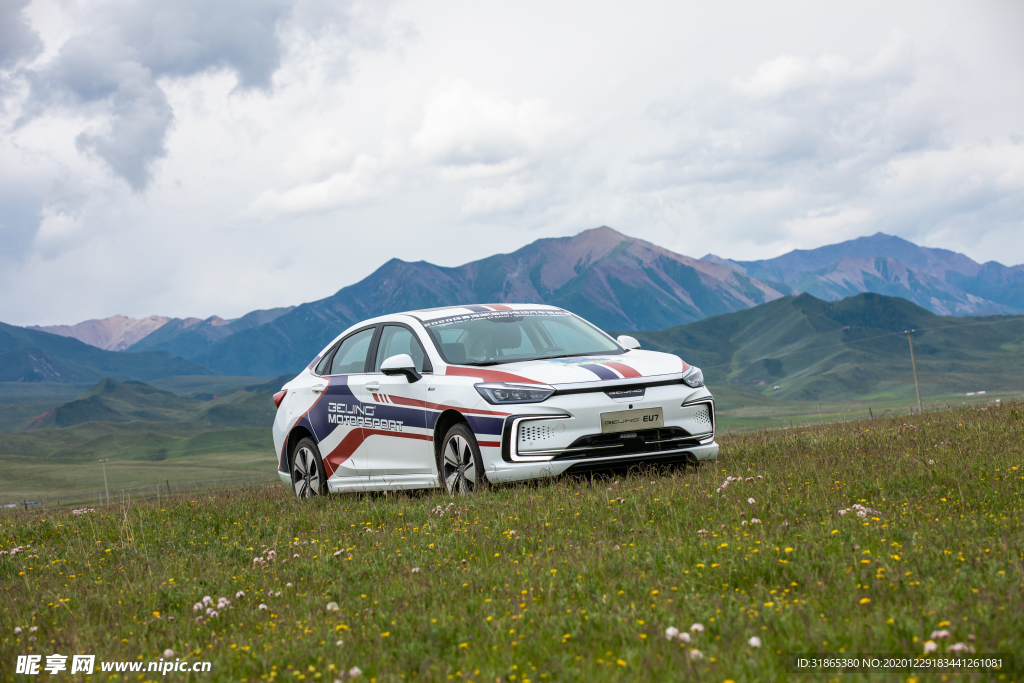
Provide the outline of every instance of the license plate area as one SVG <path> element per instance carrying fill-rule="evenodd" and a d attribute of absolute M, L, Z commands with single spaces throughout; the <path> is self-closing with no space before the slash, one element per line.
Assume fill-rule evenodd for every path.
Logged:
<path fill-rule="evenodd" d="M 604 413 L 600 414 L 602 433 L 616 433 L 664 427 L 663 411 L 661 407 L 657 407 Z"/>

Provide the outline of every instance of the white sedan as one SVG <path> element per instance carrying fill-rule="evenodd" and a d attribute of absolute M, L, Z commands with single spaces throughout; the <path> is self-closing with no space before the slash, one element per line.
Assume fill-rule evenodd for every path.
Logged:
<path fill-rule="evenodd" d="M 280 478 L 301 498 L 336 492 L 444 487 L 449 493 L 469 493 L 481 485 L 640 465 L 714 460 L 717 456 L 714 402 L 699 369 L 670 354 L 640 350 L 638 341 L 625 335 L 615 339 L 568 311 L 545 305 L 491 304 L 421 310 L 383 316 L 357 324 L 339 335 L 298 375 L 273 396 L 278 409 L 273 429 Z"/>

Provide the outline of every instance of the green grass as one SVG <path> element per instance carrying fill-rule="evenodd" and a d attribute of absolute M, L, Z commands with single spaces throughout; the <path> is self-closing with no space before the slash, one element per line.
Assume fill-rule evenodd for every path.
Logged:
<path fill-rule="evenodd" d="M 267 450 L 222 452 L 204 448 L 201 454 L 187 454 L 161 461 L 111 460 L 106 463 L 107 482 L 112 502 L 129 496 L 134 500 L 157 497 L 157 486 L 164 497 L 169 483 L 172 490 L 234 487 L 245 481 L 266 481 L 275 479 L 276 465 L 273 454 Z M 105 496 L 103 472 L 100 462 L 67 462 L 42 466 L 37 459 L 14 456 L 0 456 L 0 467 L 5 473 L 0 485 L 0 503 L 31 501 L 42 503 L 48 507 L 86 504 L 94 505 Z"/>
<path fill-rule="evenodd" d="M 1024 653 L 1022 494 L 1024 479 L 1024 406 L 1013 405 L 724 437 L 720 462 L 700 468 L 594 480 L 566 478 L 484 491 L 475 497 L 452 500 L 439 493 L 412 495 L 347 495 L 300 503 L 283 486 L 104 507 L 87 514 L 8 511 L 0 519 L 0 547 L 30 547 L 22 555 L 0 557 L 0 659 L 7 667 L 19 654 L 94 653 L 101 660 L 155 660 L 167 647 L 184 659 L 212 661 L 210 680 L 335 680 L 338 668 L 360 667 L 365 681 L 470 681 L 801 680 L 784 669 L 786 652 L 921 652 L 933 629 L 948 628 L 953 642 L 971 643 L 979 653 Z M 233 607 L 199 623 L 191 606 L 205 596 L 230 598 Z M 686 629 L 697 621 L 707 629 L 685 646 L 663 637 L 668 626 Z M 836 513 L 856 502 L 879 511 L 864 518 Z M 754 478 L 716 492 L 727 475 Z M 756 634 L 764 643 L 758 650 L 746 644 Z M 273 548 L 277 559 L 253 564 Z M 690 649 L 699 649 L 705 659 L 691 660 Z M 431 511 L 452 504 L 443 517 Z"/>
<path fill-rule="evenodd" d="M 855 400 L 836 400 L 806 401 L 764 396 L 757 388 L 728 385 L 708 386 L 715 398 L 717 426 L 720 432 L 747 431 L 753 429 L 820 426 L 826 423 L 886 417 L 916 413 L 918 409 L 913 385 L 906 391 L 889 393 L 881 392 Z M 962 407 L 980 407 L 1000 402 L 1023 400 L 1022 392 L 991 391 L 982 396 L 968 396 L 952 393 L 923 395 L 923 404 L 926 412 Z"/>

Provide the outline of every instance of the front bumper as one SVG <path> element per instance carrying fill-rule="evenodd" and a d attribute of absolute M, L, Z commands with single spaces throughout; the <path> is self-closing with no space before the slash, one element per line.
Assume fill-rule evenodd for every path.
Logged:
<path fill-rule="evenodd" d="M 515 481 L 574 472 L 627 468 L 633 466 L 716 460 L 719 448 L 715 440 L 714 399 L 706 388 L 693 389 L 677 383 L 672 385 L 649 386 L 642 397 L 613 398 L 602 391 L 556 395 L 544 403 L 528 405 L 506 419 L 500 448 L 482 449 L 487 477 L 494 482 Z M 601 415 L 610 412 L 661 407 L 665 424 L 658 428 L 611 434 L 601 433 Z"/>

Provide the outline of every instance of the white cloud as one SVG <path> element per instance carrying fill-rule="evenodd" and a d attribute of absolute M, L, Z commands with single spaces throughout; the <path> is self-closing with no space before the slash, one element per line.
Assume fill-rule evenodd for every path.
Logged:
<path fill-rule="evenodd" d="M 412 148 L 425 156 L 430 162 L 446 167 L 469 169 L 496 168 L 512 168 L 526 157 L 537 153 L 556 132 L 561 124 L 560 118 L 551 112 L 547 102 L 536 98 L 512 102 L 494 93 L 488 93 L 461 80 L 443 82 L 431 96 L 426 105 L 423 124 L 411 139 Z"/>
<path fill-rule="evenodd" d="M 321 181 L 300 185 L 285 191 L 269 190 L 260 194 L 246 213 L 249 218 L 275 218 L 285 214 L 298 214 L 330 211 L 341 207 L 355 205 L 379 195 L 379 163 L 372 158 L 361 156 L 354 161 L 349 172 L 336 172 Z"/>
<path fill-rule="evenodd" d="M 203 3 L 34 0 L 26 7 L 8 3 L 1 24 L 16 37 L 0 49 L 0 289 L 0 320 L 17 323 L 69 322 L 114 314 L 239 315 L 252 309 L 317 299 L 359 279 L 392 257 L 454 265 L 533 241 L 605 224 L 684 253 L 758 259 L 883 230 L 926 244 L 962 250 L 977 259 L 1024 262 L 1024 94 L 1019 85 L 1024 66 L 1024 9 L 1018 3 L 930 1 L 807 4 L 794 0 L 724 6 L 645 2 L 630 7 L 599 3 L 489 5 L 469 2 L 272 0 L 221 3 L 207 20 Z"/>

